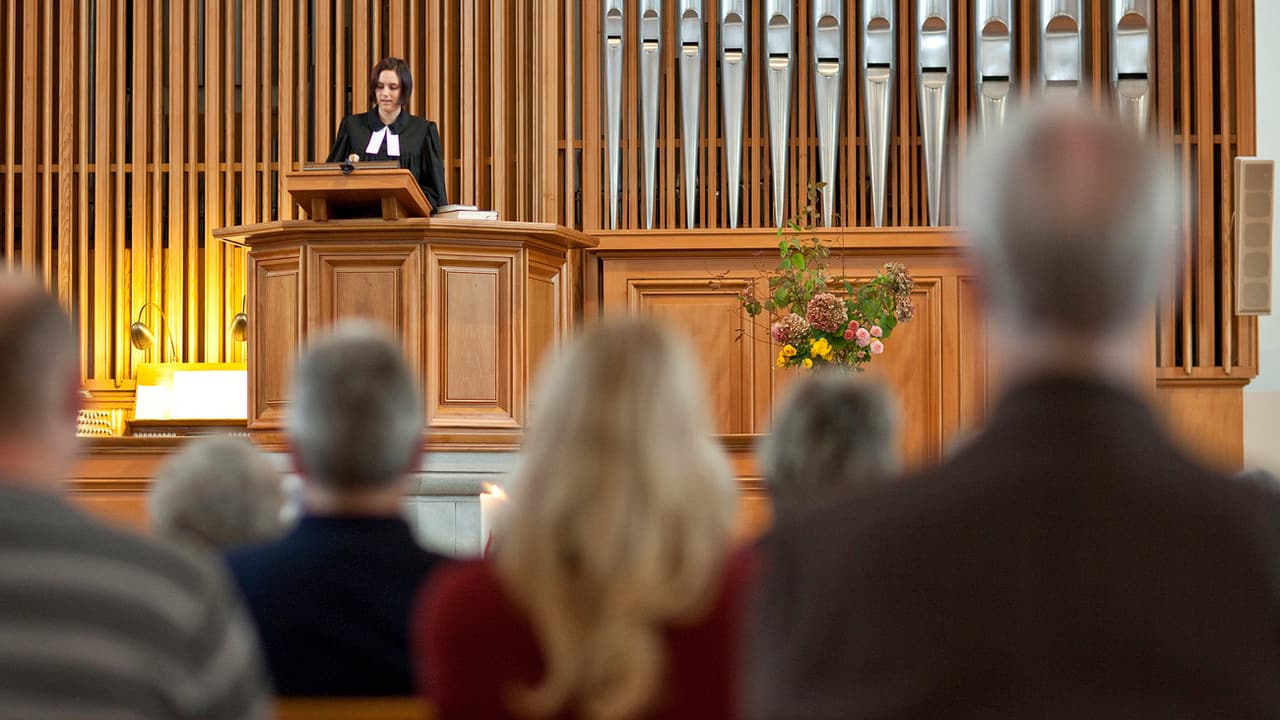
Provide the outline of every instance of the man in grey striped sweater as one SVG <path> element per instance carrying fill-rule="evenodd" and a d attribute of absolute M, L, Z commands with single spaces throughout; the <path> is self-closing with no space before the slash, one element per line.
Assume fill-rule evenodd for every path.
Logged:
<path fill-rule="evenodd" d="M 97 523 L 73 508 L 59 491 L 76 458 L 75 422 L 79 401 L 78 349 L 72 325 L 55 300 L 32 281 L 0 275 L 0 718 L 248 718 L 265 716 L 268 707 L 259 651 L 240 605 L 216 560 L 191 557 Z"/>

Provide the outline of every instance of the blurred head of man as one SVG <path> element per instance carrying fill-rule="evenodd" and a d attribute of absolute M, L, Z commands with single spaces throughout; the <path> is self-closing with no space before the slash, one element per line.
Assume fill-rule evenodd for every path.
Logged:
<path fill-rule="evenodd" d="M 422 397 L 396 343 L 384 332 L 364 322 L 347 321 L 308 348 L 299 361 L 293 383 L 293 401 L 288 420 L 288 431 L 298 469 L 305 480 L 304 502 L 308 511 L 317 514 L 397 514 L 405 476 L 417 464 L 421 451 L 423 425 Z"/>
<path fill-rule="evenodd" d="M 76 421 L 80 404 L 80 384 L 77 340 L 70 319 L 55 300 L 35 280 L 10 274 L 0 274 L 0 482 L 33 486 L 53 490 L 58 489 L 75 461 L 77 452 Z"/>
<path fill-rule="evenodd" d="M 1016 362 L 1114 374 L 1139 346 L 1137 333 L 1153 312 L 1159 287 L 1172 265 L 1174 196 L 1171 178 L 1153 148 L 1131 128 L 1080 107 L 1054 105 L 1029 109 L 972 156 L 965 186 L 965 220 L 996 335 Z"/>

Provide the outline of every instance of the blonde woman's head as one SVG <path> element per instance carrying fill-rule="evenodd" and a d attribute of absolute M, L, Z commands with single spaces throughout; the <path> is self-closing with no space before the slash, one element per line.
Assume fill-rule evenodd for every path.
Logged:
<path fill-rule="evenodd" d="M 499 573 L 517 601 L 530 616 L 547 664 L 541 685 L 512 692 L 512 703 L 532 716 L 556 712 L 573 699 L 583 717 L 616 718 L 635 716 L 658 696 L 663 663 L 662 627 L 698 619 L 713 597 L 731 537 L 735 508 L 733 485 L 723 453 L 711 434 L 694 359 L 683 344 L 651 322 L 627 321 L 606 324 L 584 333 L 543 376 L 522 459 L 513 481 L 512 513 L 496 552 Z"/>

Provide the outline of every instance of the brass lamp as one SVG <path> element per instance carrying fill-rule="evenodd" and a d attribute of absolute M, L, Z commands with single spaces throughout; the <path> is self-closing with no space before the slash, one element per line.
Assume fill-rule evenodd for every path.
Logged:
<path fill-rule="evenodd" d="M 235 314 L 231 321 L 229 331 L 232 340 L 238 342 L 244 342 L 247 340 L 248 326 L 249 319 L 246 313 L 246 299 L 242 296 L 242 307 L 241 311 Z"/>
<path fill-rule="evenodd" d="M 175 362 L 179 358 L 173 336 L 172 331 L 168 329 L 168 321 L 163 309 L 153 302 L 147 301 L 140 309 L 137 320 L 131 325 L 129 333 L 131 344 L 138 350 L 148 350 L 155 342 L 155 336 L 151 329 L 142 322 L 142 317 L 148 307 L 154 308 L 160 313 L 162 320 L 162 332 L 167 331 L 171 352 L 171 357 Z"/>

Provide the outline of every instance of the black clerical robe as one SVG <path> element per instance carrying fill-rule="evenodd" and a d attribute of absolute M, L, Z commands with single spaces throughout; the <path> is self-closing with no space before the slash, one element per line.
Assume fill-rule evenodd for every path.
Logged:
<path fill-rule="evenodd" d="M 394 123 L 384 126 L 375 107 L 366 112 L 344 117 L 328 157 L 327 162 L 342 162 L 353 154 L 358 154 L 362 160 L 397 160 L 402 168 L 408 169 L 415 177 L 434 209 L 448 204 L 443 172 L 441 143 L 436 123 L 411 115 L 403 108 Z M 385 127 L 390 134 L 398 135 L 399 157 L 390 154 L 391 143 L 384 135 L 375 152 L 368 152 L 371 137 Z"/>

